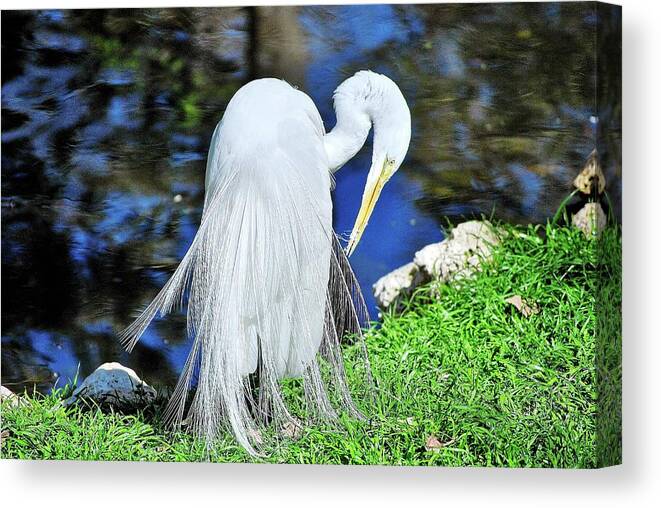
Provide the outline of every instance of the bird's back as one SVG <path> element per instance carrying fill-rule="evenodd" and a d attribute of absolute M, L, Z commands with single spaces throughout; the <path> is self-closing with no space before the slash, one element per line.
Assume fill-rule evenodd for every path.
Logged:
<path fill-rule="evenodd" d="M 214 132 L 211 143 L 206 172 L 206 203 L 214 191 L 217 183 L 232 172 L 226 170 L 228 166 L 246 168 L 255 173 L 254 178 L 265 178 L 265 185 L 272 178 L 288 178 L 287 174 L 282 174 L 287 168 L 278 163 L 278 158 L 285 158 L 299 166 L 305 166 L 302 176 L 309 179 L 309 183 L 319 187 L 312 189 L 318 194 L 330 187 L 330 178 L 327 158 L 323 143 L 324 127 L 317 109 L 310 98 L 284 81 L 272 78 L 265 78 L 252 81 L 240 88 L 232 98 Z"/>
<path fill-rule="evenodd" d="M 294 121 L 309 128 L 304 131 L 315 135 L 321 143 L 324 133 L 322 121 L 314 104 L 306 94 L 294 88 L 284 81 L 272 78 L 264 78 L 250 82 L 239 89 L 228 104 L 222 120 L 225 142 L 239 149 L 254 150 L 255 146 L 261 145 L 267 147 L 279 143 L 279 128 L 283 122 Z"/>

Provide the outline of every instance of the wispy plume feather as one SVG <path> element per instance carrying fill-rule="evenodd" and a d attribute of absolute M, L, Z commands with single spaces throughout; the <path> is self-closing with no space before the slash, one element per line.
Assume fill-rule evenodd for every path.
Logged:
<path fill-rule="evenodd" d="M 181 305 L 187 293 L 188 332 L 192 341 L 191 351 L 165 413 L 169 422 L 177 426 L 185 420 L 189 428 L 212 444 L 220 433 L 230 430 L 249 454 L 263 454 L 266 426 L 281 428 L 289 422 L 300 424 L 284 400 L 280 380 L 285 377 L 302 377 L 308 418 L 335 419 L 341 410 L 361 418 L 348 389 L 340 344 L 344 337 L 360 342 L 368 314 L 357 282 L 331 226 L 330 177 L 322 155 L 300 153 L 295 157 L 278 150 L 270 155 L 267 169 L 255 162 L 210 154 L 209 163 L 222 164 L 208 191 L 202 222 L 193 243 L 169 281 L 142 314 L 121 335 L 122 342 L 130 352 L 156 314 L 166 314 Z M 365 372 L 369 378 L 366 350 L 362 348 Z M 198 380 L 193 396 L 189 397 L 194 377 Z"/>

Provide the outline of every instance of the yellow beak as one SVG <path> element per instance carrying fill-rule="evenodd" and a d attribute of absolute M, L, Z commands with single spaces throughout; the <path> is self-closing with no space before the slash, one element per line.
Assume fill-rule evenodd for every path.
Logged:
<path fill-rule="evenodd" d="M 361 238 L 364 230 L 368 223 L 371 214 L 379 197 L 384 185 L 388 179 L 384 166 L 380 173 L 376 183 L 368 184 L 363 195 L 361 206 L 356 219 L 346 250 L 347 256 L 351 256 Z"/>

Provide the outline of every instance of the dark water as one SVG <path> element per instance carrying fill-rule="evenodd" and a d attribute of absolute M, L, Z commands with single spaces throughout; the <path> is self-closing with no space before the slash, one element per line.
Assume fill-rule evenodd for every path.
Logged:
<path fill-rule="evenodd" d="M 419 6 L 339 6 L 335 7 L 44 11 L 2 12 L 2 382 L 17 390 L 35 385 L 42 391 L 66 382 L 79 368 L 83 376 L 104 361 L 118 360 L 135 368 L 150 382 L 160 385 L 172 384 L 188 350 L 182 314 L 155 322 L 131 357 L 122 352 L 115 336 L 156 293 L 182 257 L 197 230 L 203 201 L 204 164 L 211 133 L 233 93 L 248 80 L 267 75 L 285 78 L 311 95 L 329 129 L 334 125 L 331 92 L 344 79 L 363 67 L 388 74 L 400 85 L 413 110 L 413 137 L 408 159 L 384 191 L 352 262 L 376 319 L 370 286 L 383 274 L 408 261 L 421 246 L 442 239 L 440 225 L 483 214 L 518 223 L 545 221 L 571 188 L 571 181 L 592 149 L 598 147 L 616 207 L 620 197 L 620 112 L 617 58 L 610 59 L 619 49 L 619 11 L 586 3 Z M 334 196 L 336 232 L 349 232 L 359 205 L 372 147 L 368 146 L 338 174 Z"/>

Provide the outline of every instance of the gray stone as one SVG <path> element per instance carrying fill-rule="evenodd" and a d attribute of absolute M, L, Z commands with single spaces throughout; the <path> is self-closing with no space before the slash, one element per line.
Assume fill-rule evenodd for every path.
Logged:
<path fill-rule="evenodd" d="M 145 407 L 154 402 L 156 395 L 156 390 L 141 380 L 133 370 L 115 362 L 102 364 L 89 376 L 83 382 L 74 392 L 71 397 L 64 401 L 64 405 L 69 405 L 81 400 L 90 400 L 102 407 L 110 406 L 124 411 L 137 409 Z"/>
<path fill-rule="evenodd" d="M 572 217 L 572 224 L 583 232 L 587 238 L 599 237 L 606 226 L 607 220 L 606 216 L 600 204 L 598 203 L 591 202 L 588 203 Z"/>
<path fill-rule="evenodd" d="M 382 277 L 373 285 L 373 292 L 378 305 L 382 308 L 387 308 L 395 302 L 399 297 L 409 293 L 418 285 L 424 281 L 425 275 L 413 261 L 402 266 Z"/>

